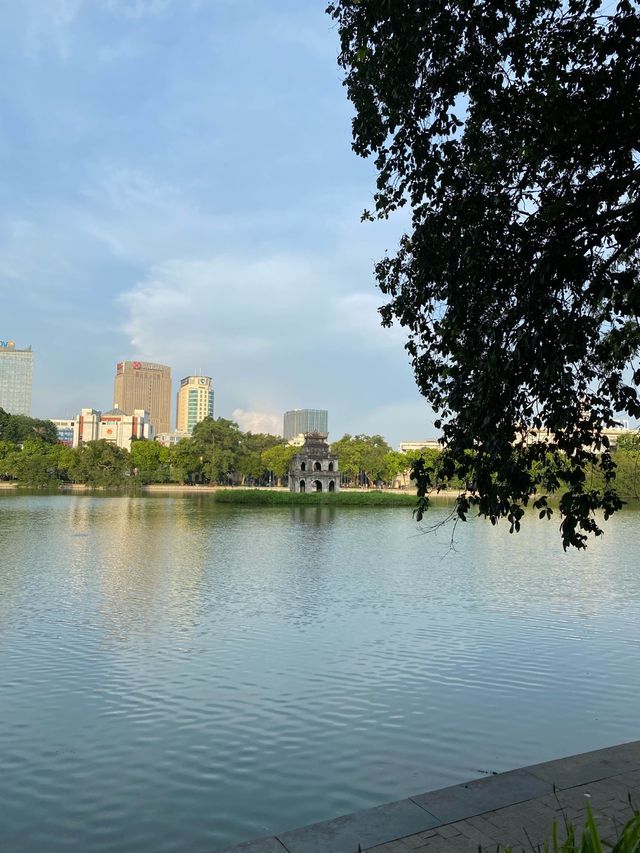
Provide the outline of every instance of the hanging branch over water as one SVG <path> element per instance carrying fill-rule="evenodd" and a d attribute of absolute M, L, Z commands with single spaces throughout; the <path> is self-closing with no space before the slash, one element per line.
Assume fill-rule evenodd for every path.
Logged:
<path fill-rule="evenodd" d="M 364 218 L 385 218 L 407 204 L 412 212 L 411 228 L 393 256 L 385 256 L 376 266 L 377 282 L 389 301 L 381 310 L 384 325 L 398 321 L 409 333 L 408 347 L 420 390 L 440 415 L 446 450 L 439 480 L 426 466 L 416 468 L 421 514 L 428 505 L 428 494 L 455 473 L 468 483 L 457 502 L 457 515 L 464 520 L 472 507 L 495 523 L 505 516 L 515 531 L 532 494 L 541 516 L 552 517 L 545 495 L 559 489 L 563 546 L 584 547 L 589 533 L 601 534 L 594 512 L 608 516 L 622 506 L 615 488 L 615 469 L 605 432 L 623 414 L 640 418 L 639 385 L 640 307 L 640 19 L 638 2 L 623 0 L 615 6 L 582 0 L 465 0 L 335 0 L 327 10 L 338 23 L 346 90 L 355 108 L 352 148 L 362 157 L 374 156 L 378 175 L 373 209 Z M 598 488 L 590 483 L 590 470 L 599 471 Z"/>

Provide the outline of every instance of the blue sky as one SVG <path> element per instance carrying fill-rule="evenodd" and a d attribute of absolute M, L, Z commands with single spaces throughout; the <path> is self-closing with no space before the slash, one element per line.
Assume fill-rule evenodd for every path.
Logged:
<path fill-rule="evenodd" d="M 400 329 L 382 330 L 376 308 L 383 302 L 373 280 L 373 262 L 394 246 L 403 223 L 360 224 L 360 212 L 369 204 L 374 184 L 373 166 L 357 158 L 350 149 L 350 112 L 336 63 L 337 34 L 321 3 L 305 0 L 7 0 L 2 9 L 4 43 L 0 64 L 0 157 L 2 161 L 0 255 L 3 306 L 0 338 L 34 346 L 34 416 L 66 417 L 83 407 L 110 408 L 116 362 L 129 357 L 170 363 L 175 381 L 196 369 L 214 377 L 217 415 L 236 418 L 245 429 L 278 429 L 285 408 L 329 408 L 332 439 L 346 432 L 381 432 L 393 443 L 434 435 L 433 415 L 416 389 Z"/>

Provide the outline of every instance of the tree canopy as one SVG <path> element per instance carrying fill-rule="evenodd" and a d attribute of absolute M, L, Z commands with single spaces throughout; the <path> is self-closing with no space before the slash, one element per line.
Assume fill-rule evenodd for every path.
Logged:
<path fill-rule="evenodd" d="M 38 419 L 19 414 L 10 414 L 0 407 L 0 440 L 16 443 L 21 443 L 28 439 L 38 439 L 49 444 L 57 443 L 57 430 L 52 421 Z"/>
<path fill-rule="evenodd" d="M 351 482 L 366 485 L 390 479 L 400 470 L 389 446 L 382 436 L 378 435 L 371 436 L 362 434 L 354 436 L 345 434 L 342 438 L 331 445 L 331 452 L 338 456 L 341 474 Z"/>
<path fill-rule="evenodd" d="M 371 217 L 385 218 L 408 204 L 412 220 L 395 253 L 376 263 L 376 280 L 388 300 L 381 310 L 384 325 L 398 321 L 408 331 L 408 348 L 420 390 L 438 413 L 446 448 L 437 481 L 423 465 L 416 466 L 421 513 L 431 492 L 456 471 L 469 486 L 457 499 L 457 513 L 464 520 L 472 506 L 494 523 L 505 516 L 516 531 L 531 495 L 541 515 L 551 516 L 545 494 L 559 490 L 563 545 L 583 547 L 589 533 L 601 534 L 594 512 L 603 509 L 605 518 L 622 505 L 615 486 L 615 463 L 604 432 L 623 415 L 640 418 L 638 352 L 640 344 L 640 8 L 637 1 L 621 0 L 615 6 L 594 0 L 461 0 L 333 0 L 327 10 L 338 24 L 346 90 L 354 107 L 353 148 L 362 157 L 374 156 L 378 182 Z"/>

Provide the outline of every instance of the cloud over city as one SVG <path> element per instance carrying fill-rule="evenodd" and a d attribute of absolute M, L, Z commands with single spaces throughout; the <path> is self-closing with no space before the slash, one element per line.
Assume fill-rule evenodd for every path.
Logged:
<path fill-rule="evenodd" d="M 10 4 L 5 21 L 13 36 L 0 60 L 13 132 L 1 145 L 7 179 L 0 194 L 5 215 L 0 233 L 0 274 L 9 293 L 4 333 L 35 347 L 34 413 L 43 416 L 69 415 L 82 406 L 110 406 L 115 362 L 128 356 L 170 363 L 174 379 L 198 369 L 214 378 L 217 414 L 275 430 L 286 408 L 311 406 L 329 408 L 332 431 L 360 432 L 378 414 L 377 429 L 393 439 L 430 432 L 431 413 L 418 395 L 404 348 L 403 329 L 381 329 L 378 308 L 383 299 L 373 280 L 373 263 L 396 244 L 403 222 L 360 224 L 360 212 L 372 198 L 373 170 L 350 150 L 350 114 L 337 71 L 335 34 L 321 9 L 281 0 L 267 8 L 256 0 L 209 4 L 163 0 L 54 0 L 50 3 Z"/>

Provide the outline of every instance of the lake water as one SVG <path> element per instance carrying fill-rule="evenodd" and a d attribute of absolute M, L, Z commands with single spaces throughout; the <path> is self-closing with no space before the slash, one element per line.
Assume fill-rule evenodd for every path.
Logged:
<path fill-rule="evenodd" d="M 3 494 L 0 501 L 0 849 L 8 851 L 205 851 L 482 775 L 640 737 L 640 514 L 628 511 L 607 523 L 605 537 L 581 554 L 563 554 L 556 525 L 528 517 L 519 536 L 479 521 L 458 525 L 452 551 L 450 526 L 428 535 L 413 523 L 410 510 L 306 507 L 257 509 L 215 505 L 207 496 L 161 497 L 23 496 Z M 445 508 L 433 510 L 429 522 L 444 518 Z"/>

